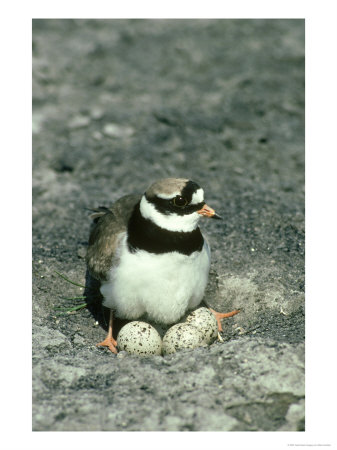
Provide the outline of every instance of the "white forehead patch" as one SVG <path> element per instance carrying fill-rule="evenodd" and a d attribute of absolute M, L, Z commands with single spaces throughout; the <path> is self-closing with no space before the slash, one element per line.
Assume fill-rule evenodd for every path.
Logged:
<path fill-rule="evenodd" d="M 201 188 L 200 188 L 192 195 L 192 199 L 190 204 L 194 205 L 200 203 L 204 201 L 204 190 Z"/>
<path fill-rule="evenodd" d="M 159 198 L 167 200 L 171 199 L 179 195 L 181 195 L 180 191 L 178 191 L 168 194 L 162 193 L 155 195 Z"/>

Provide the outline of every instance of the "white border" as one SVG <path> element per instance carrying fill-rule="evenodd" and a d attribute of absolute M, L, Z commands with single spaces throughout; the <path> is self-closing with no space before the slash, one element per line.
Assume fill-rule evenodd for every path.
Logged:
<path fill-rule="evenodd" d="M 116 1 L 68 1 L 48 2 L 44 1 L 14 2 L 2 8 L 2 85 L 6 92 L 1 108 L 3 145 L 2 160 L 2 210 L 4 214 L 1 231 L 5 242 L 3 281 L 10 288 L 2 294 L 2 369 L 1 374 L 2 400 L 1 442 L 6 450 L 28 449 L 43 450 L 108 448 L 118 446 L 138 448 L 184 448 L 203 449 L 216 445 L 232 450 L 241 449 L 284 449 L 290 444 L 315 446 L 327 444 L 336 449 L 336 318 L 336 191 L 336 99 L 336 53 L 336 4 L 335 0 L 307 1 L 271 1 L 199 2 L 169 2 L 165 9 L 161 2 L 117 2 Z M 306 18 L 306 195 L 307 251 L 306 268 L 307 290 L 307 335 L 306 368 L 307 408 L 306 433 L 164 433 L 90 433 L 78 433 L 31 432 L 31 378 L 29 373 L 31 365 L 31 306 L 30 302 L 31 282 L 30 262 L 31 248 L 31 197 L 30 193 L 31 141 L 30 126 L 31 72 L 30 67 L 31 21 L 32 17 L 53 18 L 65 17 L 92 18 L 165 18 Z"/>

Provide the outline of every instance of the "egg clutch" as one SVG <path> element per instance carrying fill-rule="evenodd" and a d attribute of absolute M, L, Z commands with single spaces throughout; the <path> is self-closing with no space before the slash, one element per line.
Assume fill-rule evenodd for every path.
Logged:
<path fill-rule="evenodd" d="M 131 354 L 142 356 L 159 355 L 171 354 L 182 349 L 192 349 L 197 347 L 208 346 L 215 340 L 218 334 L 218 328 L 216 319 L 212 312 L 207 308 L 201 307 L 189 314 L 184 321 L 174 325 L 167 330 L 162 339 L 158 331 L 151 324 L 141 321 L 132 321 L 125 325 L 119 332 L 117 339 L 118 347 L 119 351 L 125 351 Z"/>

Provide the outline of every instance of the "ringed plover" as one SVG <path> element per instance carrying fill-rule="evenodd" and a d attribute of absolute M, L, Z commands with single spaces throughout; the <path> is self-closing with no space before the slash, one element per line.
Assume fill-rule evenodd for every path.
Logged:
<path fill-rule="evenodd" d="M 210 265 L 210 248 L 198 226 L 199 219 L 203 217 L 221 219 L 204 201 L 204 191 L 198 184 L 188 179 L 176 178 L 167 178 L 154 182 L 142 196 L 128 195 L 119 199 L 109 208 L 101 207 L 95 210 L 91 216 L 94 223 L 89 239 L 89 244 L 86 259 L 90 275 L 101 282 L 100 290 L 104 298 L 103 305 L 110 309 L 109 329 L 106 339 L 97 345 L 106 346 L 115 354 L 117 344 L 113 336 L 113 313 L 121 319 L 136 320 L 145 314 L 149 319 L 162 324 L 175 324 L 189 310 L 197 307 L 202 300 L 207 283 Z M 222 314 L 211 309 L 217 320 L 219 331 L 222 331 L 220 319 L 238 314 L 238 310 Z"/>

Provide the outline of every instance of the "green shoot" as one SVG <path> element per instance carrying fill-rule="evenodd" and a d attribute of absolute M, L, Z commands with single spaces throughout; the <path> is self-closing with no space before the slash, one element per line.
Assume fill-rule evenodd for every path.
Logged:
<path fill-rule="evenodd" d="M 69 313 L 67 314 L 86 308 L 88 305 L 88 303 L 82 303 L 79 305 L 67 308 L 61 307 L 54 307 L 54 310 L 58 311 L 60 314 L 65 313 Z M 85 286 L 81 284 L 74 282 L 66 277 L 60 273 L 56 271 L 55 272 L 56 274 L 63 279 L 73 285 L 83 288 L 85 288 Z M 81 300 L 86 299 L 86 296 L 78 296 L 74 297 L 61 297 L 62 299 L 70 301 L 75 300 Z"/>
<path fill-rule="evenodd" d="M 54 309 L 60 312 L 62 312 L 71 313 L 71 312 L 86 308 L 87 307 L 87 303 L 83 303 L 83 304 L 73 307 L 68 308 L 56 307 Z"/>
<path fill-rule="evenodd" d="M 83 285 L 72 281 L 60 273 L 56 271 L 55 272 L 56 274 L 68 282 L 76 286 L 83 288 L 85 288 L 85 286 Z"/>

